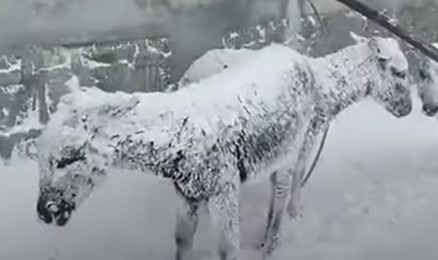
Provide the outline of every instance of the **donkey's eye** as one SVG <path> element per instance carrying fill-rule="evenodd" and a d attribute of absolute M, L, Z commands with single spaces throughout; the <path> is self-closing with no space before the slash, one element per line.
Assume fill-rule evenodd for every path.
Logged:
<path fill-rule="evenodd" d="M 419 75 L 420 79 L 425 80 L 429 78 L 429 75 L 424 70 L 420 69 L 419 71 Z"/>
<path fill-rule="evenodd" d="M 59 169 L 65 168 L 66 167 L 76 162 L 80 161 L 84 161 L 86 160 L 85 155 L 83 148 L 79 148 L 81 149 L 70 149 L 65 153 L 67 153 L 66 156 L 60 158 L 57 162 L 56 168 Z"/>
<path fill-rule="evenodd" d="M 404 92 L 405 90 L 405 89 L 402 85 L 398 84 L 396 84 L 395 89 L 397 92 Z"/>
<path fill-rule="evenodd" d="M 402 71 L 399 71 L 392 67 L 391 68 L 391 72 L 394 76 L 399 78 L 404 79 L 406 78 L 406 73 Z"/>
<path fill-rule="evenodd" d="M 387 64 L 389 60 L 389 59 L 379 57 L 377 60 L 379 65 L 383 71 L 384 70 L 385 70 L 387 66 Z"/>
<path fill-rule="evenodd" d="M 66 167 L 76 162 L 81 161 L 85 161 L 85 156 L 76 156 L 78 157 L 65 158 L 61 158 L 58 162 L 56 167 L 57 169 L 61 169 Z"/>

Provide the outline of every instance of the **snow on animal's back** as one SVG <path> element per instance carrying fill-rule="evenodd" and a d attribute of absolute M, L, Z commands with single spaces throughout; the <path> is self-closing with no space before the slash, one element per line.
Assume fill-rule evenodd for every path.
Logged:
<path fill-rule="evenodd" d="M 262 101 L 267 105 L 276 105 L 268 102 L 277 100 L 280 93 L 294 82 L 291 82 L 296 63 L 302 63 L 305 59 L 293 50 L 285 46 L 274 44 L 257 51 L 243 62 L 229 69 L 220 72 L 177 91 L 173 97 L 184 102 L 190 103 L 202 109 L 202 113 L 206 113 L 210 112 L 215 113 L 221 108 L 225 110 L 231 105 L 240 105 L 238 98 L 245 99 L 245 97 L 251 97 L 255 101 Z M 209 108 L 213 110 L 203 110 Z"/>
<path fill-rule="evenodd" d="M 180 81 L 180 88 L 185 87 L 188 83 L 196 82 L 202 79 L 206 78 L 219 72 L 226 69 L 231 66 L 235 66 L 243 62 L 248 58 L 253 57 L 257 51 L 243 48 L 241 49 L 213 49 L 208 51 L 192 63 L 183 76 Z"/>
<path fill-rule="evenodd" d="M 106 125 L 107 135 L 114 135 L 144 130 L 153 135 L 152 139 L 160 143 L 159 139 L 166 143 L 169 134 L 175 133 L 181 126 L 181 122 L 188 118 L 192 127 L 201 129 L 208 135 L 215 135 L 220 127 L 233 125 L 237 122 L 244 109 L 252 109 L 251 114 L 263 113 L 261 108 L 273 111 L 278 104 L 278 99 L 288 91 L 295 91 L 291 87 L 297 63 L 303 64 L 305 57 L 285 46 L 274 44 L 257 51 L 242 64 L 214 75 L 175 92 L 167 93 L 139 93 L 129 94 L 120 92 L 112 93 L 107 93 L 95 88 L 89 88 L 66 96 L 61 102 L 73 108 L 83 115 L 87 115 L 91 124 L 95 126 Z M 120 114 L 110 120 L 109 115 Z"/>

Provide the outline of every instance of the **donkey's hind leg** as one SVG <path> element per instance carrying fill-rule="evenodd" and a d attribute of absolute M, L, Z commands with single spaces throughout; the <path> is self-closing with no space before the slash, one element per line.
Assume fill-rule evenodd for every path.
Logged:
<path fill-rule="evenodd" d="M 183 197 L 182 205 L 180 205 L 177 211 L 176 228 L 175 232 L 176 252 L 175 260 L 183 260 L 187 254 L 191 251 L 193 247 L 194 237 L 197 227 L 198 223 L 198 212 L 199 202 L 190 201 Z"/>
<path fill-rule="evenodd" d="M 209 213 L 217 230 L 218 230 L 219 238 L 218 252 L 221 260 L 238 260 L 240 249 L 240 237 L 238 209 L 239 193 L 239 180 L 235 182 L 231 182 L 224 184 L 219 193 L 210 198 L 209 199 L 207 204 Z"/>

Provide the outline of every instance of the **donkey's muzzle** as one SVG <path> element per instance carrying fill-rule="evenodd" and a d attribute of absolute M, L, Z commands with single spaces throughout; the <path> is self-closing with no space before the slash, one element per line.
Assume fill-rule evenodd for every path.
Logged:
<path fill-rule="evenodd" d="M 37 213 L 40 220 L 47 224 L 52 224 L 53 222 L 58 226 L 65 226 L 70 218 L 72 213 L 75 208 L 74 204 L 67 203 L 62 200 L 60 202 L 56 203 L 47 200 L 45 196 L 40 196 L 38 200 L 37 207 Z"/>
<path fill-rule="evenodd" d="M 39 219 L 43 221 L 43 222 L 47 224 L 51 224 L 53 220 L 53 218 L 52 214 L 46 206 L 47 201 L 43 198 L 40 196 L 38 200 L 37 207 L 37 211 Z"/>
<path fill-rule="evenodd" d="M 392 111 L 391 111 L 393 115 L 399 118 L 404 117 L 410 114 L 413 108 L 412 100 L 409 98 L 403 98 L 394 102 L 391 102 Z"/>
<path fill-rule="evenodd" d="M 438 112 L 438 105 L 430 104 L 424 104 L 422 108 L 423 113 L 427 116 L 431 117 L 435 116 Z"/>

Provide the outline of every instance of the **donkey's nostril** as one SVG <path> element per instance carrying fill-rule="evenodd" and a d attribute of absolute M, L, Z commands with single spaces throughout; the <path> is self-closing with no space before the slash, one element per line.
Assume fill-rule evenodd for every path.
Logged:
<path fill-rule="evenodd" d="M 75 203 L 68 203 L 64 201 L 61 201 L 58 203 L 51 201 L 47 201 L 46 196 L 42 196 L 38 199 L 37 208 L 38 218 L 48 225 L 53 223 L 60 227 L 65 226 L 71 217 L 71 215 L 75 208 Z"/>
<path fill-rule="evenodd" d="M 58 211 L 54 213 L 55 221 L 56 219 L 56 224 L 61 227 L 66 225 L 71 217 L 71 215 L 73 211 L 75 208 L 75 204 L 73 203 L 67 203 L 63 202 L 60 206 Z"/>
<path fill-rule="evenodd" d="M 37 211 L 39 219 L 43 221 L 44 223 L 48 224 L 52 223 L 53 219 L 52 213 L 49 210 L 46 206 L 47 204 L 46 200 L 40 197 L 38 200 L 37 207 Z"/>

